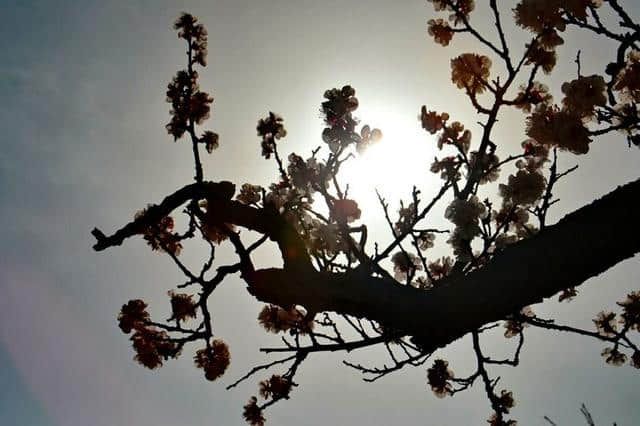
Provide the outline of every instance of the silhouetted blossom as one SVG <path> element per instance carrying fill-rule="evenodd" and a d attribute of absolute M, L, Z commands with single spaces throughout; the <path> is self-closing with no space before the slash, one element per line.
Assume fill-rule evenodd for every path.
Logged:
<path fill-rule="evenodd" d="M 155 369 L 163 365 L 163 359 L 167 359 L 178 355 L 178 350 L 175 343 L 171 342 L 167 333 L 150 327 L 137 329 L 130 339 L 133 343 L 133 347 L 136 354 L 134 358 L 140 364 L 150 369 Z"/>
<path fill-rule="evenodd" d="M 626 325 L 631 329 L 634 329 L 640 332 L 640 291 L 636 291 L 628 294 L 626 300 L 617 304 L 623 308 L 623 313 L 621 314 L 622 322 Z"/>
<path fill-rule="evenodd" d="M 451 68 L 452 72 L 451 77 L 452 81 L 459 88 L 463 88 L 467 90 L 472 94 L 482 93 L 485 89 L 490 75 L 491 60 L 485 56 L 472 53 L 465 53 L 451 60 Z"/>
<path fill-rule="evenodd" d="M 262 187 L 258 185 L 253 185 L 246 183 L 242 185 L 240 192 L 236 197 L 237 200 L 244 204 L 254 204 L 258 203 L 261 199 Z"/>
<path fill-rule="evenodd" d="M 147 304 L 143 301 L 139 299 L 135 299 L 127 302 L 127 304 L 123 305 L 118 316 L 119 326 L 122 331 L 127 334 L 133 329 L 144 327 L 146 321 L 150 320 L 149 314 L 146 310 Z"/>
<path fill-rule="evenodd" d="M 208 153 L 212 153 L 212 151 L 218 148 L 219 144 L 219 135 L 211 131 L 205 131 L 201 137 L 200 142 L 205 144 L 205 147 Z"/>
<path fill-rule="evenodd" d="M 287 398 L 291 390 L 292 385 L 290 380 L 279 375 L 272 375 L 269 379 L 260 382 L 260 395 L 265 399 L 273 398 L 274 399 Z"/>
<path fill-rule="evenodd" d="M 505 390 L 501 390 L 500 396 L 498 398 L 498 404 L 502 413 L 508 414 L 510 409 L 516 405 L 513 396 L 513 392 Z"/>
<path fill-rule="evenodd" d="M 196 367 L 204 370 L 206 379 L 212 381 L 213 381 L 222 376 L 230 364 L 230 353 L 227 344 L 221 340 L 217 339 L 212 342 L 210 346 L 197 351 L 194 360 Z"/>
<path fill-rule="evenodd" d="M 593 321 L 596 326 L 598 333 L 604 336 L 614 336 L 616 333 L 616 314 L 612 312 L 607 312 L 601 311 Z"/>
<path fill-rule="evenodd" d="M 244 407 L 243 416 L 248 423 L 253 426 L 264 426 L 266 420 L 263 415 L 263 410 L 258 406 L 256 397 L 252 396 Z"/>
<path fill-rule="evenodd" d="M 620 352 L 617 348 L 608 347 L 603 350 L 601 354 L 605 359 L 606 363 L 615 366 L 620 366 L 626 362 L 627 357 L 624 353 Z"/>
<path fill-rule="evenodd" d="M 539 143 L 545 145 L 552 145 L 564 150 L 568 150 L 575 154 L 584 154 L 588 152 L 590 140 L 588 131 L 585 127 L 580 117 L 567 111 L 559 110 L 553 107 L 548 108 L 542 107 L 538 107 L 527 119 L 527 127 L 526 131 L 527 135 L 534 139 Z"/>
<path fill-rule="evenodd" d="M 357 203 L 353 200 L 347 199 L 339 199 L 334 201 L 333 207 L 331 211 L 331 216 L 335 219 L 340 223 L 349 223 L 359 219 L 361 215 L 361 211 L 358 207 Z"/>
<path fill-rule="evenodd" d="M 510 202 L 515 205 L 528 206 L 535 204 L 542 195 L 546 187 L 546 180 L 543 175 L 537 172 L 531 172 L 521 169 L 514 175 L 510 175 L 506 185 L 500 183 L 499 188 L 500 196 L 504 198 L 505 202 Z"/>
<path fill-rule="evenodd" d="M 515 107 L 526 112 L 531 112 L 532 108 L 538 105 L 550 106 L 552 104 L 553 98 L 547 86 L 535 80 L 529 90 L 524 86 L 520 86 L 520 90 L 515 99 L 514 100 Z"/>
<path fill-rule="evenodd" d="M 562 91 L 566 97 L 562 101 L 564 107 L 571 113 L 583 117 L 592 117 L 594 113 L 594 106 L 604 106 L 607 101 L 605 94 L 606 87 L 605 82 L 603 77 L 598 75 L 590 75 L 592 76 L 583 77 L 567 82 L 562 85 Z"/>
<path fill-rule="evenodd" d="M 488 422 L 490 426 L 517 426 L 517 421 L 513 420 L 502 420 L 498 414 L 494 413 L 493 413 L 487 421 L 487 424 Z"/>
<path fill-rule="evenodd" d="M 624 68 L 618 73 L 614 87 L 614 89 L 621 92 L 625 100 L 640 102 L 640 51 L 636 50 L 631 50 L 627 55 L 627 60 Z"/>
<path fill-rule="evenodd" d="M 435 42 L 443 46 L 447 46 L 451 40 L 454 33 L 448 22 L 440 18 L 436 19 L 430 19 L 428 22 L 428 34 L 434 38 Z"/>
<path fill-rule="evenodd" d="M 287 133 L 283 124 L 283 118 L 273 112 L 269 112 L 269 115 L 265 118 L 259 120 L 257 126 L 257 133 L 262 139 L 261 145 L 262 147 L 262 155 L 268 160 L 274 151 L 275 141 L 285 137 Z"/>
<path fill-rule="evenodd" d="M 518 319 L 508 319 L 504 325 L 505 329 L 504 336 L 507 338 L 511 338 L 516 336 L 520 334 L 524 327 L 528 327 L 528 324 L 517 320 Z M 534 314 L 531 308 L 528 306 L 520 310 L 519 314 L 528 317 L 533 317 Z"/>
<path fill-rule="evenodd" d="M 434 134 L 443 129 L 446 123 L 449 118 L 449 114 L 445 112 L 440 114 L 435 111 L 427 111 L 426 106 L 422 106 L 421 111 L 419 118 L 421 122 L 422 128 L 429 132 L 429 133 Z"/>
<path fill-rule="evenodd" d="M 448 362 L 441 359 L 436 359 L 433 364 L 432 367 L 427 370 L 427 374 L 428 382 L 432 390 L 437 397 L 442 398 L 448 395 L 451 395 L 453 390 L 450 380 L 454 378 L 454 374 L 452 370 L 448 368 Z"/>
<path fill-rule="evenodd" d="M 422 270 L 422 266 L 419 258 L 411 253 L 407 253 L 400 251 L 394 254 L 391 258 L 391 262 L 393 263 L 394 271 L 394 276 L 398 281 L 402 281 L 406 279 L 408 275 L 412 273 L 417 270 Z"/>
<path fill-rule="evenodd" d="M 169 291 L 170 301 L 172 312 L 172 316 L 167 320 L 170 321 L 175 320 L 184 321 L 190 318 L 196 318 L 196 309 L 197 305 L 193 299 L 193 295 L 181 293 L 176 293 L 172 291 Z"/>
<path fill-rule="evenodd" d="M 286 310 L 276 305 L 265 305 L 258 316 L 258 320 L 265 330 L 269 332 L 276 333 L 289 330 L 295 328 L 303 333 L 313 329 L 313 322 L 312 318 L 305 318 L 305 315 L 301 311 L 294 307 L 288 310 Z"/>

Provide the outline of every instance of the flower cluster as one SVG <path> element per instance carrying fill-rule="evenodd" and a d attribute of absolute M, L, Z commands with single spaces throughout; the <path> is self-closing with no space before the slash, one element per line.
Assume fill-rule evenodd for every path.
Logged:
<path fill-rule="evenodd" d="M 408 276 L 412 275 L 416 270 L 422 270 L 422 266 L 419 258 L 411 253 L 408 253 L 403 251 L 399 251 L 394 254 L 391 258 L 391 262 L 393 263 L 394 271 L 394 276 L 398 281 L 402 281 L 406 280 Z"/>
<path fill-rule="evenodd" d="M 621 315 L 621 320 L 624 325 L 630 329 L 634 329 L 640 332 L 640 291 L 628 293 L 626 300 L 622 302 L 618 302 L 618 305 L 622 307 L 623 311 Z"/>
<path fill-rule="evenodd" d="M 202 66 L 206 66 L 207 52 L 207 31 L 203 24 L 197 23 L 198 19 L 195 17 L 187 13 L 182 13 L 174 23 L 174 29 L 178 31 L 178 37 L 184 39 L 189 43 L 189 47 L 193 54 L 193 60 Z"/>
<path fill-rule="evenodd" d="M 274 153 L 276 140 L 280 139 L 285 137 L 287 133 L 284 127 L 282 117 L 270 111 L 268 116 L 259 120 L 256 128 L 258 136 L 262 138 L 261 144 L 262 150 L 262 154 L 267 160 Z"/>
<path fill-rule="evenodd" d="M 429 133 L 434 134 L 443 129 L 446 123 L 449 118 L 449 114 L 445 112 L 440 114 L 435 111 L 427 111 L 426 106 L 422 106 L 421 111 L 419 118 L 422 124 L 422 128 L 429 132 Z"/>
<path fill-rule="evenodd" d="M 288 175 L 293 186 L 305 194 L 309 199 L 317 187 L 327 187 L 327 176 L 331 175 L 325 172 L 325 166 L 318 162 L 314 156 L 310 157 L 306 161 L 301 157 L 293 153 L 288 156 L 289 164 L 287 170 Z"/>
<path fill-rule="evenodd" d="M 349 223 L 359 219 L 361 215 L 361 211 L 355 201 L 350 199 L 336 199 L 333 203 L 331 210 L 331 218 L 336 220 L 339 223 Z"/>
<path fill-rule="evenodd" d="M 262 187 L 258 185 L 254 185 L 246 183 L 242 185 L 240 192 L 236 197 L 237 200 L 242 203 L 247 205 L 256 204 L 261 200 Z"/>
<path fill-rule="evenodd" d="M 197 305 L 193 299 L 193 295 L 181 293 L 176 293 L 173 291 L 169 291 L 168 294 L 170 298 L 170 303 L 172 311 L 172 316 L 168 320 L 184 321 L 196 317 L 196 309 Z"/>
<path fill-rule="evenodd" d="M 471 133 L 469 130 L 465 130 L 463 125 L 459 121 L 455 121 L 448 125 L 444 125 L 437 143 L 439 149 L 442 149 L 444 145 L 451 145 L 456 147 L 461 152 L 466 154 L 470 148 L 471 140 Z"/>
<path fill-rule="evenodd" d="M 157 330 L 151 327 L 146 327 L 137 329 L 130 339 L 133 343 L 133 347 L 136 354 L 133 358 L 140 364 L 150 369 L 155 369 L 163 365 L 163 361 L 171 357 L 174 358 L 178 356 L 179 352 L 179 347 L 169 339 L 167 332 Z"/>
<path fill-rule="evenodd" d="M 470 14 L 475 8 L 474 0 L 427 0 L 433 4 L 435 11 L 449 11 L 454 12 L 449 17 L 449 21 L 453 22 L 456 25 L 464 21 L 468 21 Z"/>
<path fill-rule="evenodd" d="M 592 76 L 581 77 L 563 84 L 561 89 L 565 96 L 562 102 L 565 109 L 571 114 L 588 119 L 594 115 L 594 108 L 597 106 L 604 106 L 607 101 L 605 94 L 606 87 L 605 82 L 603 77 L 598 75 L 590 75 Z"/>
<path fill-rule="evenodd" d="M 521 86 L 519 91 L 514 100 L 515 107 L 529 113 L 532 111 L 532 107 L 539 105 L 543 105 L 547 107 L 552 104 L 553 98 L 547 86 L 535 80 L 530 87 Z"/>
<path fill-rule="evenodd" d="M 450 42 L 453 36 L 454 32 L 450 26 L 448 22 L 440 18 L 436 19 L 430 19 L 428 22 L 428 34 L 434 38 L 435 42 L 443 46 L 447 46 Z"/>
<path fill-rule="evenodd" d="M 428 382 L 433 392 L 438 398 L 442 398 L 453 393 L 453 389 L 450 380 L 454 378 L 454 374 L 452 370 L 448 368 L 448 362 L 441 359 L 436 359 L 433 364 L 432 367 L 427 370 L 427 374 Z"/>
<path fill-rule="evenodd" d="M 269 379 L 260 382 L 260 387 L 259 391 L 262 398 L 267 399 L 271 398 L 274 399 L 288 398 L 290 392 L 292 387 L 292 384 L 290 380 L 286 378 L 279 375 L 272 375 Z"/>
<path fill-rule="evenodd" d="M 526 134 L 540 144 L 556 146 L 563 150 L 567 150 L 575 154 L 584 154 L 588 152 L 590 142 L 589 133 L 582 120 L 582 117 L 564 109 L 561 110 L 556 107 L 546 107 L 541 105 L 527 118 L 526 129 Z"/>
<path fill-rule="evenodd" d="M 324 96 L 326 100 L 321 103 L 321 112 L 327 125 L 322 134 L 323 141 L 327 144 L 332 152 L 336 153 L 341 149 L 352 143 L 360 142 L 361 138 L 354 130 L 357 122 L 352 116 L 352 112 L 356 110 L 358 106 L 358 101 L 355 95 L 355 89 L 349 85 L 345 85 L 340 89 L 335 88 L 325 91 Z"/>
<path fill-rule="evenodd" d="M 486 89 L 490 73 L 491 61 L 487 56 L 470 53 L 465 53 L 451 60 L 451 67 L 452 71 L 451 76 L 452 81 L 458 88 L 465 89 L 469 94 L 473 95 L 481 93 Z"/>
<path fill-rule="evenodd" d="M 152 249 L 152 250 L 165 251 L 171 254 L 178 256 L 182 250 L 182 246 L 176 234 L 173 233 L 175 222 L 171 216 L 165 216 L 155 225 L 146 226 L 140 233 L 143 234 L 143 238 Z M 137 212 L 135 218 L 143 217 L 146 212 L 146 209 Z"/>
<path fill-rule="evenodd" d="M 382 130 L 375 128 L 371 129 L 369 125 L 364 125 L 360 131 L 360 137 L 356 144 L 356 149 L 358 153 L 363 153 L 370 146 L 374 145 L 379 142 L 382 138 Z"/>
<path fill-rule="evenodd" d="M 243 417 L 250 425 L 255 426 L 264 426 L 266 420 L 263 414 L 263 410 L 257 403 L 257 398 L 253 395 L 249 400 L 247 404 L 243 408 Z"/>
<path fill-rule="evenodd" d="M 211 345 L 203 349 L 197 350 L 194 360 L 196 367 L 204 370 L 206 379 L 210 381 L 213 381 L 222 376 L 230 364 L 230 353 L 227 344 L 221 340 L 217 339 L 212 341 Z"/>
<path fill-rule="evenodd" d="M 276 305 L 265 305 L 258 316 L 258 320 L 265 330 L 272 333 L 277 333 L 293 329 L 301 333 L 306 333 L 313 329 L 313 319 L 308 317 L 295 307 L 286 310 Z"/>
<path fill-rule="evenodd" d="M 428 262 L 428 267 L 431 277 L 436 281 L 440 280 L 444 278 L 449 275 L 453 268 L 455 262 L 451 257 L 445 256 L 433 262 Z"/>
<path fill-rule="evenodd" d="M 491 426 L 517 426 L 517 421 L 513 420 L 505 420 L 501 419 L 501 416 L 494 412 L 487 420 L 487 422 Z"/>
<path fill-rule="evenodd" d="M 615 82 L 614 89 L 621 92 L 626 101 L 640 102 L 640 51 L 636 50 L 631 50 L 628 54 L 626 63 L 623 69 L 618 74 Z"/>
<path fill-rule="evenodd" d="M 478 182 L 484 184 L 495 181 L 499 178 L 500 172 L 500 168 L 498 165 L 500 161 L 498 156 L 492 153 L 486 153 L 480 157 L 477 151 L 472 151 L 469 155 L 468 168 L 469 172 L 472 170 L 478 170 L 480 174 Z"/>
<path fill-rule="evenodd" d="M 601 355 L 605 358 L 605 363 L 616 366 L 621 366 L 627 360 L 627 356 L 623 353 L 618 350 L 617 347 L 607 347 L 602 351 Z"/>
<path fill-rule="evenodd" d="M 144 301 L 139 299 L 129 300 L 127 304 L 123 305 L 117 319 L 118 319 L 120 329 L 126 334 L 130 333 L 132 329 L 136 329 L 143 328 L 150 319 L 150 314 L 146 311 L 147 305 Z"/>
<path fill-rule="evenodd" d="M 440 173 L 441 179 L 446 180 L 452 180 L 456 181 L 460 179 L 460 175 L 459 168 L 461 164 L 460 160 L 454 156 L 449 156 L 438 160 L 436 157 L 430 168 L 431 172 L 436 173 Z"/>
<path fill-rule="evenodd" d="M 519 169 L 516 174 L 508 176 L 508 183 L 499 185 L 500 196 L 503 197 L 504 202 L 509 205 L 529 206 L 535 204 L 543 194 L 546 186 L 546 179 L 541 173 L 535 172 L 530 172 L 525 169 Z"/>
<path fill-rule="evenodd" d="M 522 332 L 523 328 L 528 327 L 528 324 L 522 322 L 513 318 L 506 321 L 504 325 L 505 329 L 504 336 L 509 339 L 518 335 Z M 520 310 L 519 315 L 527 317 L 534 317 L 535 315 L 532 309 L 528 306 Z"/>
<path fill-rule="evenodd" d="M 510 409 L 516 405 L 513 396 L 513 392 L 502 389 L 499 397 L 497 397 L 497 404 L 500 411 L 505 414 L 508 414 Z"/>

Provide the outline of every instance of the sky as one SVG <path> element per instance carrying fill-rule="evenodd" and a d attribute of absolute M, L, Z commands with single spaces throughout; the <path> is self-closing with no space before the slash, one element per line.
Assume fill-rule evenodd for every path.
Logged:
<path fill-rule="evenodd" d="M 188 1 L 54 1 L 0 0 L 0 53 L 0 125 L 4 130 L 0 140 L 0 220 L 5 224 L 0 255 L 0 414 L 5 424 L 44 426 L 205 424 L 242 425 L 241 410 L 262 376 L 227 392 L 224 387 L 267 358 L 257 348 L 278 345 L 278 337 L 262 332 L 255 318 L 262 306 L 249 295 L 238 277 L 231 277 L 219 288 L 210 304 L 217 333 L 231 345 L 232 365 L 220 382 L 208 383 L 192 365 L 190 350 L 158 371 L 149 371 L 135 364 L 128 339 L 117 328 L 116 315 L 121 305 L 134 297 L 148 301 L 154 316 L 168 315 L 167 291 L 183 280 L 171 262 L 135 239 L 103 253 L 93 252 L 90 231 L 96 225 L 107 233 L 128 222 L 135 212 L 194 179 L 190 148 L 166 135 L 169 105 L 165 102 L 166 83 L 184 64 L 184 47 L 170 26 L 182 9 L 198 16 L 209 32 L 209 66 L 201 72 L 201 86 L 216 98 L 208 126 L 220 134 L 220 148 L 203 161 L 205 178 L 266 185 L 277 178 L 275 165 L 262 159 L 254 124 L 271 110 L 284 115 L 288 136 L 282 144 L 283 151 L 307 154 L 322 143 L 319 107 L 325 89 L 352 84 L 361 103 L 356 116 L 385 132 L 383 153 L 358 160 L 347 172 L 371 230 L 384 241 L 382 213 L 375 203 L 373 188 L 377 187 L 395 209 L 416 183 L 427 194 L 436 192 L 438 181 L 427 169 L 437 152 L 433 138 L 421 130 L 417 115 L 422 105 L 448 113 L 478 134 L 477 120 L 462 94 L 450 84 L 449 59 L 460 53 L 479 50 L 474 43 L 461 37 L 444 50 L 426 37 L 426 21 L 435 16 L 432 6 L 422 1 Z M 321 354 L 303 363 L 291 400 L 267 410 L 268 425 L 426 424 L 441 425 L 482 424 L 491 411 L 480 386 L 447 400 L 436 399 L 427 387 L 425 368 L 407 369 L 369 385 L 341 363 L 347 354 Z M 583 424 L 578 407 L 585 402 L 598 424 L 632 425 L 640 417 L 638 372 L 630 367 L 606 367 L 599 353 L 605 345 L 579 337 L 528 330 L 520 368 L 498 371 L 503 386 L 513 391 L 517 401 L 512 415 L 524 425 L 543 425 L 545 414 L 560 424 Z M 554 220 L 637 177 L 640 151 L 630 149 L 618 134 L 595 141 L 587 157 L 561 156 L 561 167 L 581 166 L 557 188 L 561 201 L 552 213 Z M 637 287 L 640 262 L 636 256 L 581 286 L 580 296 L 569 305 L 551 301 L 533 308 L 541 315 L 588 329 L 599 310 L 615 308 L 615 302 Z M 583 74 L 599 72 L 612 53 L 610 46 L 581 35 L 567 34 L 555 76 L 544 81 L 557 93 L 562 82 L 575 74 L 574 54 L 581 48 Z M 524 138 L 521 114 L 504 113 L 495 137 L 503 155 L 517 151 Z M 470 343 L 465 338 L 439 353 L 460 376 L 472 367 Z M 385 362 L 379 350 L 349 354 L 349 361 L 372 364 Z M 501 354 L 515 343 L 493 335 L 483 344 Z M 257 265 L 274 265 L 278 253 L 264 249 Z M 492 30 L 484 13 L 472 17 L 482 29 Z M 638 2 L 623 2 L 635 19 L 640 15 Z M 525 35 L 514 30 L 513 49 L 521 49 Z M 433 223 L 443 223 L 442 208 L 435 213 Z M 505 2 L 503 16 L 510 17 L 511 2 Z M 230 258 L 229 251 L 220 250 L 220 261 Z"/>

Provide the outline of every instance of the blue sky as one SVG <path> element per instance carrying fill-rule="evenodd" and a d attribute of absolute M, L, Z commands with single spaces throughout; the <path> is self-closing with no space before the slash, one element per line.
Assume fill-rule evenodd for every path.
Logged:
<path fill-rule="evenodd" d="M 286 151 L 307 152 L 320 144 L 319 102 L 325 89 L 350 83 L 356 87 L 361 106 L 357 116 L 381 129 L 402 148 L 428 151 L 424 160 L 408 151 L 406 160 L 417 172 L 397 179 L 422 178 L 427 191 L 434 180 L 427 170 L 436 145 L 419 127 L 416 116 L 422 104 L 453 113 L 472 128 L 476 120 L 461 93 L 449 85 L 449 58 L 474 46 L 458 40 L 445 50 L 426 39 L 426 21 L 435 15 L 431 6 L 422 1 L 276 1 L 10 1 L 0 2 L 4 22 L 0 29 L 0 98 L 1 151 L 0 156 L 0 219 L 5 224 L 0 252 L 0 411 L 7 424 L 52 426 L 194 424 L 242 425 L 241 406 L 257 391 L 255 380 L 227 393 L 223 387 L 264 359 L 257 347 L 276 344 L 278 338 L 261 332 L 255 319 L 260 307 L 235 276 L 226 281 L 212 302 L 218 333 L 230 343 L 233 365 L 221 383 L 207 383 L 190 363 L 190 354 L 154 373 L 135 365 L 129 343 L 117 328 L 115 318 L 121 304 L 138 296 L 150 302 L 154 316 L 167 314 L 166 291 L 182 280 L 167 259 L 148 251 L 142 241 L 130 241 L 121 248 L 97 254 L 91 250 L 93 226 L 109 231 L 128 221 L 136 211 L 193 179 L 189 148 L 172 142 L 163 127 L 169 115 L 164 93 L 167 81 L 184 64 L 183 47 L 169 26 L 182 9 L 199 16 L 210 33 L 210 65 L 201 74 L 201 85 L 216 97 L 210 126 L 221 135 L 221 148 L 203 162 L 208 179 L 266 184 L 276 179 L 274 165 L 261 160 L 254 122 L 271 109 L 284 115 L 289 134 Z M 269 424 L 415 424 L 449 425 L 479 423 L 491 411 L 479 388 L 446 401 L 436 399 L 427 388 L 425 369 L 407 370 L 369 386 L 341 364 L 344 354 L 313 358 L 304 365 L 292 400 L 268 411 Z M 524 424 L 542 424 L 546 414 L 561 424 L 580 424 L 579 405 L 585 401 L 598 422 L 626 425 L 639 418 L 637 370 L 604 366 L 599 354 L 603 346 L 578 337 L 529 332 L 520 369 L 500 372 L 505 387 L 514 390 L 518 403 L 513 415 Z M 561 157 L 565 167 L 579 162 L 581 168 L 560 187 L 562 202 L 554 213 L 556 218 L 637 177 L 638 151 L 629 151 L 619 136 L 599 141 L 586 158 Z M 598 310 L 610 308 L 630 290 L 637 290 L 638 258 L 633 258 L 587 284 L 573 304 L 548 303 L 535 311 L 587 328 Z M 585 73 L 596 72 L 611 50 L 586 38 L 568 36 L 566 58 L 548 84 L 557 91 L 564 75 L 575 73 L 574 52 L 581 47 Z M 518 114 L 503 116 L 499 134 L 506 152 L 517 150 L 522 139 L 522 116 Z M 458 373 L 470 368 L 469 343 L 461 340 L 443 352 Z M 411 179 L 404 187 L 382 186 L 393 203 L 410 195 Z M 373 363 L 382 359 L 379 352 L 355 353 L 350 360 Z M 380 212 L 366 212 L 373 229 L 382 229 Z M 354 187 L 364 198 L 373 196 L 365 181 Z M 499 351 L 506 346 L 503 338 L 486 340 Z M 265 252 L 259 262 L 273 262 L 274 253 Z M 638 6 L 626 1 L 637 18 Z M 222 261 L 231 254 L 221 249 Z"/>

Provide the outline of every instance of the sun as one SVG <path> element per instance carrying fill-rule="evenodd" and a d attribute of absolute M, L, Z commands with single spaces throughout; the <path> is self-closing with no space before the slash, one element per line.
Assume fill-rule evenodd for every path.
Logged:
<path fill-rule="evenodd" d="M 351 159 L 344 164 L 339 175 L 342 186 L 349 185 L 348 197 L 357 201 L 364 214 L 373 210 L 378 216 L 380 212 L 380 205 L 376 194 L 376 190 L 393 206 L 397 206 L 400 199 L 407 201 L 411 200 L 411 193 L 414 185 L 420 188 L 426 188 L 437 185 L 437 176 L 430 172 L 430 166 L 436 154 L 434 139 L 422 130 L 416 120 L 410 120 L 393 117 L 385 123 L 379 123 L 383 134 L 382 140 L 371 146 L 362 154 L 355 154 L 355 158 Z"/>

